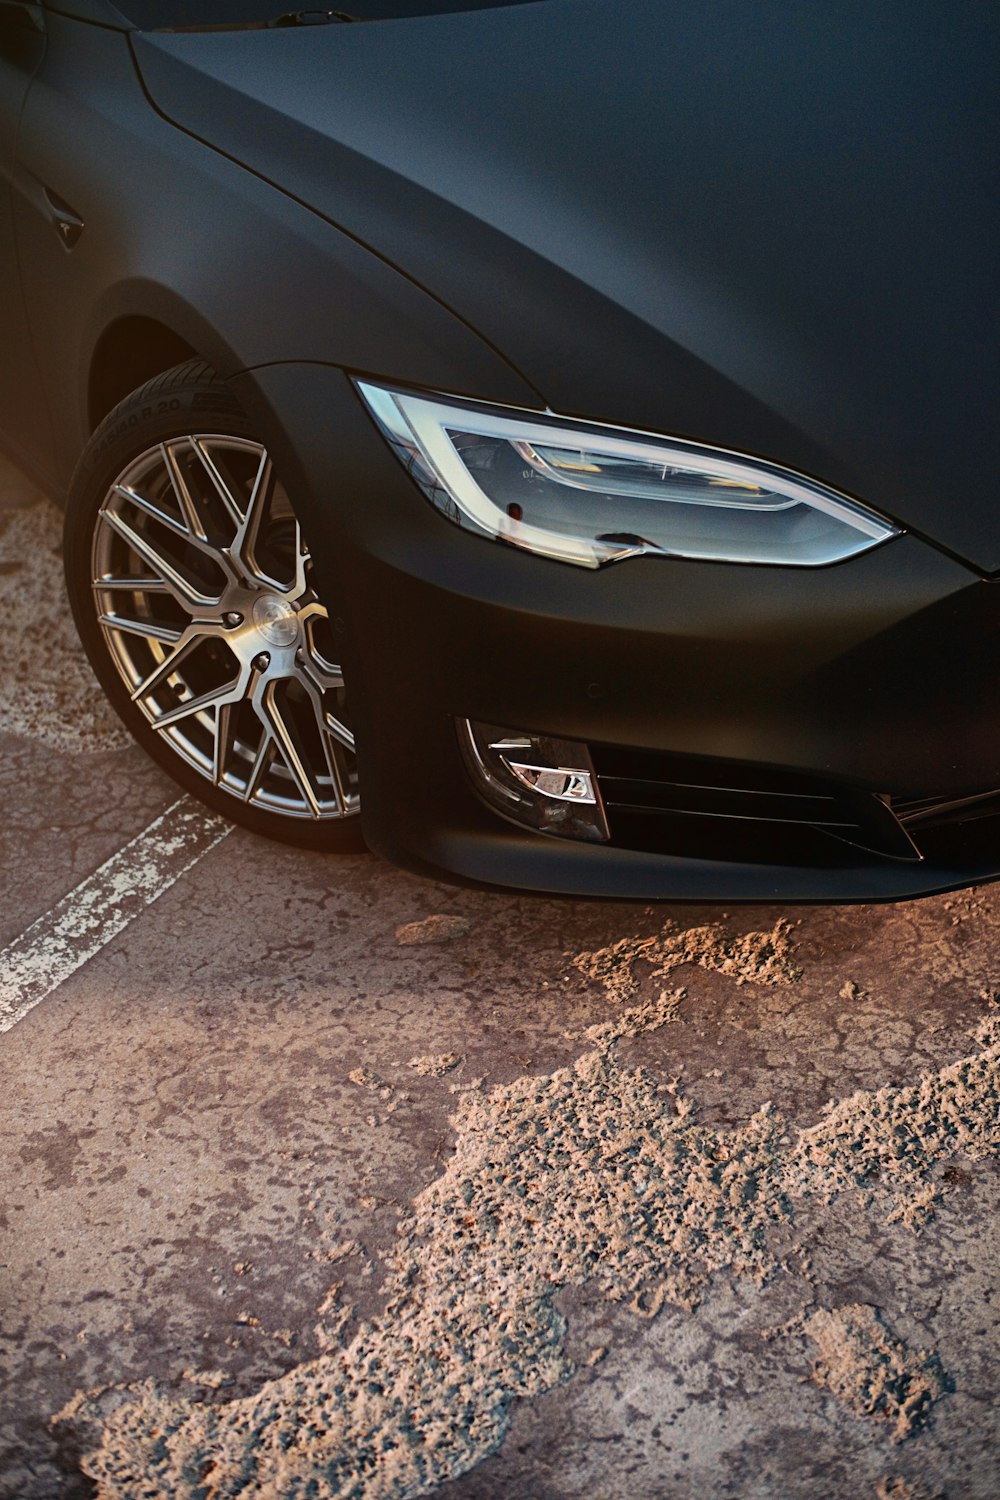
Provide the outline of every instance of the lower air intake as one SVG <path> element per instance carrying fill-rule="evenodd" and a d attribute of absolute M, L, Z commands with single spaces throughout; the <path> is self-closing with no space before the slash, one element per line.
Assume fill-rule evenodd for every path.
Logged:
<path fill-rule="evenodd" d="M 729 762 L 595 746 L 591 751 L 614 845 L 685 857 L 760 863 L 816 865 L 856 865 L 859 859 L 917 861 L 922 855 L 884 798 L 870 792 L 799 773 Z"/>

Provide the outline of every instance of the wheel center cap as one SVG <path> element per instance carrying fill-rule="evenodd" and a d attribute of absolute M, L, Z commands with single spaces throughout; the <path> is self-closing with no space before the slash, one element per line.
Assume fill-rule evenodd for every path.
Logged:
<path fill-rule="evenodd" d="M 263 595 L 254 602 L 252 612 L 254 624 L 259 632 L 269 644 L 279 647 L 291 646 L 297 638 L 299 629 L 296 611 L 287 601 L 275 595 Z"/>

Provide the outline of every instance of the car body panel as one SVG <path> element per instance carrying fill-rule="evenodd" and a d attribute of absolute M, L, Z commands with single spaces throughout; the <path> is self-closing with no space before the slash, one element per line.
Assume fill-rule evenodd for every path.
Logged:
<path fill-rule="evenodd" d="M 984 189 L 996 158 L 997 29 L 988 8 L 863 0 L 819 11 L 784 0 L 722 0 L 707 14 L 694 0 L 661 6 L 618 0 L 612 25 L 606 3 L 568 2 L 303 32 L 139 35 L 134 44 L 143 79 L 158 110 L 285 188 L 428 285 L 510 358 L 555 410 L 736 447 L 807 471 L 932 537 L 987 572 L 1000 569 L 1000 511 L 990 490 L 1000 347 L 995 312 L 996 197 Z"/>
<path fill-rule="evenodd" d="M 48 413 L 36 364 L 22 290 L 16 243 L 13 230 L 15 158 L 22 112 L 33 76 L 42 59 L 46 44 L 44 35 L 15 12 L 0 13 L 0 285 L 3 289 L 3 326 L 0 341 L 0 427 L 7 433 L 7 443 L 22 466 L 38 471 L 38 455 L 51 447 Z"/>
<path fill-rule="evenodd" d="M 56 490 L 65 488 L 91 428 L 87 407 L 88 371 L 101 337 L 121 318 L 140 316 L 161 320 L 222 373 L 287 358 L 341 361 L 420 384 L 452 382 L 472 393 L 522 403 L 537 403 L 539 397 L 483 341 L 419 287 L 353 240 L 240 167 L 177 130 L 150 109 L 131 57 L 127 35 L 50 14 L 47 54 L 25 103 L 14 206 L 26 297 L 33 308 L 35 341 L 49 402 L 59 418 L 49 466 Z M 86 226 L 69 254 L 53 226 L 44 195 L 49 189 L 73 206 Z"/>

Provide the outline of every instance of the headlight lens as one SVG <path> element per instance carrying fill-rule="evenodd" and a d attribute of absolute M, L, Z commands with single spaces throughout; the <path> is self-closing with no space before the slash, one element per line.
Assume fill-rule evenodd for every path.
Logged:
<path fill-rule="evenodd" d="M 540 415 L 391 390 L 360 381 L 358 389 L 402 462 L 435 506 L 457 524 L 540 555 L 591 568 L 646 553 L 716 561 L 814 567 L 845 559 L 898 534 L 897 528 L 857 503 L 807 478 L 765 462 L 680 441 Z"/>

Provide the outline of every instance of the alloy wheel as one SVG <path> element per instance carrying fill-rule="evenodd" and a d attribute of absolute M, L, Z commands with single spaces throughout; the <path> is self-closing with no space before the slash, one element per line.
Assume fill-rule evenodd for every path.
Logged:
<path fill-rule="evenodd" d="M 171 438 L 145 450 L 119 474 L 103 498 L 93 535 L 92 585 L 98 621 L 110 656 L 133 702 L 163 742 L 210 783 L 246 805 L 294 819 L 347 819 L 360 811 L 357 768 L 343 679 L 327 609 L 316 591 L 312 559 L 292 507 L 263 445 L 234 435 L 197 433 Z"/>

